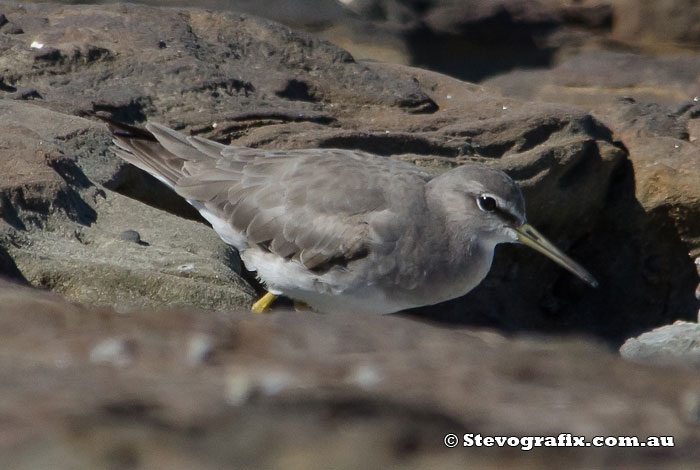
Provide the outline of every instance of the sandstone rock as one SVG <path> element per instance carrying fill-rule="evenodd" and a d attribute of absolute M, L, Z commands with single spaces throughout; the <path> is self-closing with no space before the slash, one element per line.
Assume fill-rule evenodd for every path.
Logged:
<path fill-rule="evenodd" d="M 596 35 L 609 30 L 613 11 L 608 2 L 590 1 L 572 3 L 557 1 L 487 0 L 464 2 L 457 0 L 439 0 L 429 2 L 418 2 L 421 21 L 407 26 L 405 35 L 412 55 L 411 64 L 426 67 L 470 81 L 480 81 L 492 75 L 519 68 L 548 67 L 560 53 L 597 41 Z"/>
<path fill-rule="evenodd" d="M 225 315 L 180 311 L 118 313 L 67 303 L 56 295 L 4 284 L 0 288 L 0 432 L 0 467 L 17 469 L 50 466 L 55 469 L 154 468 L 212 469 L 238 466 L 250 468 L 393 467 L 463 468 L 476 462 L 480 467 L 587 468 L 606 466 L 689 468 L 699 459 L 700 434 L 693 400 L 700 392 L 700 376 L 686 371 L 656 369 L 625 362 L 599 345 L 572 339 L 518 337 L 510 339 L 491 332 L 440 328 L 392 316 L 345 316 L 287 312 L 265 315 L 231 312 Z M 521 435 L 557 435 L 564 432 L 585 436 L 673 435 L 675 447 L 622 449 L 617 447 L 521 450 L 509 447 L 447 449 L 443 444 L 444 434 Z"/>
<path fill-rule="evenodd" d="M 634 167 L 637 199 L 647 212 L 655 215 L 658 224 L 672 226 L 684 241 L 692 257 L 697 257 L 700 252 L 700 220 L 697 216 L 697 202 L 700 197 L 699 179 L 700 175 L 700 142 L 689 133 L 700 120 L 700 104 L 691 101 L 672 106 L 665 106 L 652 103 L 638 102 L 632 99 L 624 99 L 600 112 L 606 116 L 606 120 L 624 142 L 630 153 L 630 159 Z"/>
<path fill-rule="evenodd" d="M 601 0 L 580 0 L 573 2 L 566 0 L 474 0 L 467 2 L 456 0 L 401 1 L 393 0 L 294 1 L 282 0 L 253 1 L 249 0 L 205 0 L 197 3 L 197 7 L 233 11 L 266 17 L 293 27 L 312 32 L 348 50 L 354 57 L 427 67 L 471 81 L 477 81 L 493 74 L 519 67 L 547 67 L 557 54 L 600 42 L 598 36 L 611 30 L 615 9 L 614 2 Z M 157 6 L 193 6 L 184 0 L 140 0 L 133 2 Z M 117 1 L 102 0 L 82 3 L 113 3 Z M 73 3 L 60 1 L 54 3 Z"/>
<path fill-rule="evenodd" d="M 657 49 L 671 45 L 687 45 L 696 47 L 700 42 L 700 5 L 691 0 L 614 0 L 615 18 L 613 32 L 613 37 L 629 42 L 646 44 L 651 48 Z"/>
<path fill-rule="evenodd" d="M 630 97 L 640 101 L 654 102 L 667 105 L 688 100 L 700 94 L 700 84 L 696 81 L 700 70 L 700 57 L 681 51 L 655 55 L 646 53 L 622 51 L 593 50 L 564 58 L 551 67 L 534 70 L 516 70 L 494 76 L 484 81 L 484 85 L 498 89 L 505 95 L 522 99 L 550 101 L 573 104 L 594 111 L 607 106 L 621 98 Z"/>
<path fill-rule="evenodd" d="M 665 365 L 700 367 L 700 324 L 678 321 L 670 325 L 663 326 L 626 341 L 620 349 L 622 357 L 639 363 Z"/>
<path fill-rule="evenodd" d="M 575 258 L 579 258 L 601 279 L 602 288 L 593 291 L 547 260 L 518 246 L 500 249 L 491 275 L 479 289 L 466 298 L 422 312 L 431 319 L 494 325 L 510 330 L 585 331 L 617 342 L 638 331 L 680 318 L 693 318 L 698 308 L 693 293 L 697 280 L 692 262 L 676 230 L 656 223 L 635 198 L 633 169 L 626 159 L 626 151 L 605 126 L 585 112 L 561 105 L 525 103 L 499 97 L 481 88 L 431 72 L 394 65 L 355 61 L 348 53 L 328 43 L 265 20 L 233 13 L 160 9 L 129 5 L 89 6 L 5 5 L 1 8 L 8 19 L 17 22 L 27 33 L 5 38 L 0 64 L 5 68 L 5 82 L 14 87 L 34 88 L 41 97 L 31 103 L 57 112 L 46 116 L 21 101 L 13 101 L 14 110 L 26 109 L 19 122 L 32 121 L 30 128 L 52 129 L 46 122 L 61 122 L 61 113 L 88 114 L 107 111 L 116 119 L 139 122 L 147 117 L 193 134 L 242 145 L 273 148 L 338 147 L 361 149 L 441 169 L 476 159 L 494 163 L 512 174 L 524 187 L 531 221 Z M 97 126 L 84 124 L 84 130 L 61 133 L 56 148 L 85 176 L 79 179 L 87 192 L 110 188 L 175 214 L 193 218 L 192 209 L 156 183 L 120 163 L 108 152 L 109 136 Z M 158 225 L 144 229 L 144 218 L 170 228 L 167 215 L 135 218 L 134 210 L 119 204 L 128 214 L 104 232 L 117 240 L 124 230 L 137 230 L 150 247 L 123 242 L 133 253 L 159 253 L 158 272 L 189 263 L 185 254 L 174 266 L 169 244 L 156 251 Z M 213 306 L 179 287 L 167 293 L 184 292 L 182 302 L 208 308 Z M 84 243 L 75 259 L 101 258 Z M 90 282 L 115 284 L 111 275 L 93 274 Z M 72 296 L 84 280 L 70 274 L 75 280 L 63 290 Z M 51 50 L 30 49 L 30 37 Z M 193 232 L 188 242 L 198 245 L 203 237 Z M 40 285 L 41 276 L 32 271 L 32 281 Z M 140 297 L 142 291 L 129 287 L 132 297 Z M 80 197 L 93 212 L 90 197 Z M 74 264 L 66 263 L 67 273 L 74 273 Z M 70 116 L 68 127 L 75 126 L 76 118 Z M 225 296 L 213 301 L 218 309 Z M 4 249 L 14 257 L 9 241 Z M 208 276 L 217 290 L 221 283 Z M 63 279 L 57 270 L 50 278 Z"/>
<path fill-rule="evenodd" d="M 0 237 L 3 241 L 2 273 L 94 305 L 107 305 L 121 309 L 171 304 L 192 305 L 217 310 L 250 304 L 254 292 L 240 277 L 241 267 L 236 254 L 205 225 L 179 218 L 149 207 L 97 185 L 88 179 L 76 163 L 76 156 L 61 152 L 71 150 L 71 145 L 63 146 L 62 142 L 72 142 L 75 135 L 91 136 L 99 129 L 102 146 L 98 151 L 94 145 L 83 150 L 96 160 L 106 155 L 107 140 L 103 127 L 87 120 L 50 111 L 31 104 L 2 100 L 0 106 L 0 145 L 8 150 L 0 162 L 0 214 L 4 223 L 0 227 Z M 137 228 L 144 240 L 139 245 L 120 240 L 120 232 Z"/>
<path fill-rule="evenodd" d="M 0 160 L 0 274 L 52 290 L 85 304 L 68 303 L 60 294 L 0 283 L 0 468 L 132 469 L 137 468 L 432 468 L 693 467 L 700 456 L 700 378 L 695 370 L 653 367 L 622 361 L 606 347 L 584 339 L 522 336 L 522 330 L 584 332 L 614 344 L 652 327 L 696 315 L 698 302 L 691 295 L 698 279 L 687 251 L 698 254 L 700 231 L 696 215 L 698 112 L 692 101 L 672 108 L 667 102 L 693 98 L 693 57 L 649 57 L 636 51 L 567 55 L 608 40 L 611 1 L 480 2 L 471 10 L 453 1 L 355 1 L 357 16 L 324 3 L 296 17 L 304 27 L 365 44 L 364 52 L 414 62 L 417 37 L 424 52 L 445 51 L 449 60 L 459 51 L 469 73 L 509 70 L 515 64 L 556 64 L 551 79 L 537 71 L 522 73 L 524 96 L 581 104 L 596 115 L 567 105 L 516 101 L 483 88 L 423 70 L 360 61 L 336 46 L 268 21 L 242 14 L 121 6 L 0 5 Z M 410 314 L 379 317 L 322 315 L 281 311 L 261 317 L 244 312 L 254 295 L 236 257 L 181 199 L 109 153 L 110 137 L 102 125 L 88 118 L 98 111 L 132 123 L 151 118 L 189 133 L 245 145 L 281 149 L 313 146 L 356 148 L 425 165 L 437 171 L 475 159 L 501 166 L 524 185 L 531 221 L 598 276 L 602 288 L 593 291 L 539 256 L 515 245 L 500 248 L 490 277 L 468 297 Z M 559 452 L 543 449 L 444 447 L 444 435 L 472 433 L 499 435 L 673 435 L 675 448 L 574 448 Z M 669 364 L 669 355 L 692 351 L 696 325 L 684 321 L 627 342 L 622 356 L 643 362 Z M 513 29 L 486 54 L 474 49 L 491 25 Z M 462 328 L 453 323 L 492 325 L 517 335 Z M 613 101 L 629 82 L 638 99 Z M 134 312 L 134 308 L 178 304 L 177 310 Z M 494 61 L 514 37 L 522 46 Z M 376 48 L 371 38 L 386 37 L 386 47 Z M 240 2 L 254 8 L 276 2 Z"/>

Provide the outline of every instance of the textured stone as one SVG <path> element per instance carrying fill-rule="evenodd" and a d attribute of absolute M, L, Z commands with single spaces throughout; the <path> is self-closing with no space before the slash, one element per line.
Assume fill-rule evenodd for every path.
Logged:
<path fill-rule="evenodd" d="M 700 367 L 700 324 L 678 321 L 670 325 L 663 326 L 626 341 L 620 349 L 621 357 L 640 363 L 650 364 Z"/>
<path fill-rule="evenodd" d="M 630 97 L 642 102 L 653 102 L 666 105 L 688 100 L 700 94 L 700 83 L 696 80 L 700 70 L 700 56 L 689 54 L 685 51 L 668 51 L 664 54 L 608 50 L 592 50 L 565 57 L 550 67 L 531 70 L 515 70 L 496 75 L 483 81 L 484 85 L 499 89 L 503 94 L 521 99 L 550 101 L 573 104 L 594 111 L 609 106 L 620 98 Z"/>
<path fill-rule="evenodd" d="M 47 110 L 34 105 L 12 101 L 0 101 L 0 145 L 8 150 L 0 161 L 0 236 L 5 260 L 0 262 L 4 274 L 66 295 L 75 300 L 122 309 L 161 305 L 187 305 L 218 310 L 250 304 L 254 292 L 240 277 L 240 262 L 235 251 L 226 245 L 206 225 L 176 217 L 113 192 L 90 180 L 76 163 L 75 155 L 65 154 L 74 147 L 63 142 L 73 142 L 78 134 L 87 140 L 99 129 L 100 137 L 82 150 L 90 153 L 98 143 L 102 145 L 91 157 L 97 160 L 85 167 L 93 169 L 96 176 L 102 175 L 99 168 L 115 169 L 113 164 L 98 165 L 100 154 L 105 157 L 109 140 L 103 127 L 87 120 Z M 136 228 L 144 239 L 139 244 L 121 240 L 120 233 Z"/>
<path fill-rule="evenodd" d="M 680 44 L 688 46 L 697 46 L 700 42 L 700 5 L 692 0 L 614 0 L 614 5 L 616 10 L 613 36 L 617 39 L 639 44 L 644 44 L 656 49 Z"/>
<path fill-rule="evenodd" d="M 350 3 L 357 16 L 322 3 L 314 13 L 295 8 L 301 26 L 344 41 L 360 54 L 417 64 L 426 50 L 450 67 L 459 56 L 462 76 L 485 77 L 522 64 L 552 66 L 552 77 L 540 71 L 519 72 L 521 97 L 579 104 L 593 113 L 567 105 L 524 102 L 428 71 L 361 61 L 331 44 L 271 22 L 236 13 L 170 10 L 124 5 L 90 7 L 0 3 L 0 127 L 0 274 L 57 292 L 0 284 L 0 468 L 114 469 L 315 468 L 692 468 L 700 456 L 700 379 L 696 370 L 667 365 L 692 363 L 697 324 L 677 323 L 627 342 L 621 354 L 636 361 L 664 364 L 656 367 L 625 362 L 605 346 L 584 339 L 524 336 L 522 330 L 584 332 L 615 344 L 652 327 L 697 315 L 696 276 L 688 251 L 698 254 L 696 146 L 700 135 L 693 56 L 651 57 L 648 52 L 589 53 L 609 43 L 611 1 L 482 1 L 470 9 L 455 1 L 361 1 Z M 154 180 L 122 163 L 108 151 L 111 138 L 102 125 L 89 117 L 97 111 L 137 124 L 149 117 L 192 134 L 240 144 L 279 149 L 313 146 L 355 148 L 425 165 L 436 172 L 473 159 L 503 167 L 523 185 L 532 223 L 595 273 L 602 287 L 593 291 L 534 252 L 513 245 L 499 248 L 491 276 L 467 297 L 408 315 L 372 317 L 286 312 L 255 316 L 243 311 L 254 297 L 237 258 L 187 205 Z M 574 448 L 570 449 L 444 448 L 445 433 L 496 435 L 673 435 L 675 448 Z M 467 329 L 453 323 L 487 324 L 512 333 Z M 177 304 L 176 312 L 138 308 Z M 284 8 L 269 7 L 268 13 L 284 17 Z M 632 90 L 637 99 L 612 100 Z M 204 2 L 200 6 L 227 6 L 234 2 Z M 239 2 L 255 8 L 275 2 Z"/>
<path fill-rule="evenodd" d="M 502 167 L 521 183 L 525 192 L 531 221 L 569 253 L 584 262 L 601 281 L 601 288 L 593 291 L 543 257 L 521 247 L 500 247 L 491 275 L 471 296 L 418 313 L 433 319 L 498 326 L 510 330 L 585 331 L 616 342 L 643 329 L 696 315 L 697 301 L 692 294 L 698 279 L 678 232 L 666 226 L 658 226 L 635 198 L 633 169 L 626 158 L 626 150 L 601 123 L 582 110 L 556 104 L 526 103 L 500 97 L 478 87 L 428 71 L 393 65 L 355 61 L 344 49 L 269 21 L 233 13 L 151 8 L 131 5 L 85 6 L 3 6 L 3 12 L 27 31 L 24 35 L 6 37 L 0 62 L 7 85 L 35 89 L 42 98 L 29 102 L 12 100 L 15 120 L 34 132 L 60 135 L 51 144 L 85 176 L 79 199 L 95 212 L 86 193 L 113 190 L 174 214 L 201 221 L 189 206 L 154 180 L 117 161 L 108 150 L 110 137 L 100 126 L 71 116 L 61 125 L 63 112 L 84 115 L 103 111 L 118 119 L 140 122 L 147 117 L 190 133 L 242 145 L 272 148 L 335 147 L 360 149 L 421 164 L 439 170 L 477 159 Z M 127 214 L 105 232 L 116 240 L 124 230 L 137 230 L 148 246 L 124 243 L 124 248 L 149 257 L 160 256 L 158 272 L 172 273 L 179 279 L 194 272 L 177 267 L 193 264 L 167 245 L 158 251 L 153 240 L 168 240 L 166 216 L 147 215 L 154 231 L 149 234 L 125 203 Z M 220 308 L 226 295 L 201 304 L 206 297 L 180 287 L 167 290 L 167 297 L 182 295 L 181 303 Z M 79 285 L 87 281 L 75 274 L 76 264 L 65 263 L 67 276 L 75 279 L 62 290 L 70 295 L 81 296 Z M 129 288 L 128 303 L 148 292 L 163 301 L 151 284 L 133 277 L 142 290 Z M 100 259 L 103 255 L 82 243 L 74 259 Z M 92 283 L 116 284 L 113 276 L 96 271 L 87 276 Z M 32 250 L 15 248 L 8 242 L 3 245 L 10 256 L 27 260 Z M 64 286 L 59 269 L 43 285 Z M 35 285 L 42 285 L 41 269 L 33 269 L 30 276 Z M 46 45 L 40 50 L 29 48 L 29 37 Z M 47 237 L 40 229 L 23 237 Z M 203 238 L 197 234 L 188 242 L 198 245 Z M 65 126 L 72 131 L 52 131 L 52 126 Z M 85 129 L 75 132 L 76 122 L 84 123 Z M 44 115 L 36 106 L 56 112 Z"/>
<path fill-rule="evenodd" d="M 2 284 L 0 291 L 0 431 L 0 464 L 1 468 L 111 469 L 150 468 L 212 469 L 217 468 L 359 468 L 465 468 L 578 468 L 622 467 L 691 468 L 700 456 L 700 435 L 694 401 L 700 390 L 700 376 L 695 372 L 649 368 L 622 360 L 602 346 L 574 339 L 506 337 L 491 332 L 442 328 L 393 316 L 345 316 L 286 311 L 267 315 L 232 312 L 225 315 L 181 310 L 143 313 L 118 313 L 67 303 L 56 295 Z M 509 447 L 444 447 L 446 433 L 494 435 L 557 435 L 561 432 L 584 436 L 673 436 L 675 447 L 622 449 L 617 447 L 521 450 Z M 203 342 L 206 360 L 198 360 Z"/>

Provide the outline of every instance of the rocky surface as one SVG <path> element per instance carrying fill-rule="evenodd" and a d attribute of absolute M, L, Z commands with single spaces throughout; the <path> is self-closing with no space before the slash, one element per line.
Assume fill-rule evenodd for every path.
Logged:
<path fill-rule="evenodd" d="M 28 287 L 0 286 L 0 408 L 0 468 L 221 468 L 235 463 L 243 467 L 460 467 L 470 464 L 543 468 L 616 466 L 686 468 L 696 462 L 700 428 L 700 375 L 674 366 L 693 363 L 697 323 L 680 322 L 626 342 L 622 357 L 665 366 L 650 367 L 624 362 L 609 348 L 654 327 L 697 316 L 695 257 L 700 256 L 700 220 L 697 216 L 700 106 L 696 101 L 697 56 L 678 48 L 694 44 L 693 24 L 678 19 L 674 33 L 660 20 L 682 2 L 569 1 L 480 1 L 468 8 L 456 1 L 414 2 L 356 0 L 342 6 L 326 1 L 312 14 L 286 15 L 276 2 L 239 2 L 246 11 L 266 5 L 282 20 L 351 47 L 352 54 L 324 40 L 248 14 L 128 5 L 73 6 L 0 3 L 0 274 Z M 530 221 L 597 276 L 602 286 L 594 290 L 525 247 L 499 246 L 491 274 L 467 297 L 400 316 L 352 318 L 282 311 L 261 317 L 245 313 L 258 288 L 237 257 L 189 206 L 153 179 L 116 159 L 109 151 L 110 137 L 95 113 L 138 124 L 149 118 L 194 135 L 265 148 L 337 147 L 360 149 L 442 170 L 474 159 L 502 167 L 524 187 Z M 582 449 L 536 450 L 444 448 L 445 432 L 495 434 L 674 435 L 675 449 Z M 650 10 L 661 18 L 646 37 L 673 40 L 654 51 L 649 42 L 632 47 L 635 17 L 641 23 Z M 487 84 L 487 88 L 405 65 L 358 60 L 360 56 L 430 66 Z M 521 336 L 525 332 L 584 334 L 590 339 Z M 499 333 L 459 325 L 494 326 Z"/>
<path fill-rule="evenodd" d="M 664 365 L 700 367 L 700 325 L 696 323 L 677 321 L 672 324 L 657 328 L 638 337 L 627 340 L 620 349 L 621 357 L 642 363 L 650 363 Z"/>
<path fill-rule="evenodd" d="M 72 158 L 61 152 L 62 143 L 74 139 L 76 135 L 104 134 L 102 126 L 81 118 L 70 116 L 20 101 L 1 100 L 0 105 L 0 130 L 5 151 L 0 179 L 3 251 L 9 258 L 6 274 L 36 286 L 60 292 L 75 300 L 127 310 L 131 308 L 175 303 L 211 309 L 225 309 L 250 302 L 254 298 L 253 289 L 240 278 L 241 266 L 236 253 L 203 224 L 182 219 L 137 202 L 96 184 L 90 180 Z M 104 157 L 108 139 L 102 138 L 104 145 L 99 151 Z"/>
<path fill-rule="evenodd" d="M 354 317 L 288 311 L 256 316 L 245 311 L 220 314 L 173 311 L 122 314 L 70 304 L 54 295 L 3 284 L 0 288 L 0 414 L 0 464 L 1 468 L 110 469 L 172 468 L 176 469 L 255 468 L 462 468 L 475 465 L 481 468 L 598 468 L 609 465 L 633 468 L 690 468 L 700 457 L 700 375 L 641 366 L 621 360 L 605 348 L 585 341 L 529 338 L 508 339 L 494 332 L 439 328 L 395 316 Z M 528 452 L 513 448 L 444 447 L 446 433 L 496 435 L 557 435 L 563 432 L 586 436 L 674 436 L 674 448 L 536 448 Z"/>
<path fill-rule="evenodd" d="M 493 325 L 510 330 L 584 331 L 617 343 L 634 333 L 680 318 L 693 318 L 698 307 L 692 293 L 697 282 L 693 264 L 669 217 L 645 212 L 634 195 L 634 175 L 624 146 L 615 140 L 609 130 L 585 112 L 561 105 L 514 101 L 435 73 L 393 65 L 355 61 L 347 52 L 317 38 L 300 34 L 276 23 L 235 13 L 179 10 L 124 5 L 32 7 L 6 5 L 3 13 L 26 32 L 3 35 L 4 49 L 0 64 L 13 112 L 37 117 L 10 119 L 30 133 L 46 136 L 70 174 L 61 178 L 53 169 L 47 173 L 81 197 L 59 198 L 72 224 L 64 233 L 103 231 L 109 239 L 126 230 L 147 231 L 132 215 L 140 211 L 124 207 L 127 215 L 100 216 L 97 206 L 113 190 L 175 214 L 193 218 L 192 210 L 155 182 L 116 161 L 108 151 L 109 135 L 96 123 L 75 117 L 105 112 L 125 121 L 156 120 L 190 133 L 237 144 L 272 148 L 337 147 L 361 149 L 433 167 L 438 170 L 476 158 L 502 167 L 520 182 L 525 192 L 531 221 L 598 276 L 603 287 L 593 291 L 546 259 L 521 247 L 500 247 L 492 275 L 471 296 L 417 314 L 451 322 Z M 236 275 L 224 267 L 193 274 L 176 271 L 182 265 L 206 266 L 209 261 L 186 262 L 187 255 L 157 262 L 149 272 L 142 257 L 124 256 L 123 243 L 82 243 L 71 234 L 80 256 L 60 245 L 49 264 L 39 250 L 28 249 L 30 236 L 18 224 L 10 225 L 5 249 L 33 285 L 51 286 L 79 301 L 108 300 L 138 305 L 145 290 L 133 287 L 141 281 L 115 280 L 117 276 L 87 275 L 93 286 L 80 290 L 85 277 L 75 269 L 77 259 L 125 261 L 124 278 L 136 267 L 176 283 L 155 296 L 161 303 L 183 302 L 206 309 L 236 299 L 232 306 L 243 305 L 249 298 L 240 291 L 207 300 L 180 287 L 183 275 L 206 275 L 217 286 Z M 152 246 L 126 245 L 147 258 L 167 255 L 169 242 L 157 248 L 159 226 L 153 223 L 146 240 Z M 40 224 L 33 234 L 40 238 L 54 237 L 60 230 L 42 230 Z M 16 90 L 32 90 L 32 100 L 18 98 Z M 44 205 L 44 219 L 57 213 L 52 204 Z M 204 239 L 192 234 L 182 250 Z M 37 106 L 55 113 L 32 111 Z M 33 42 L 44 44 L 41 49 L 30 47 Z"/>

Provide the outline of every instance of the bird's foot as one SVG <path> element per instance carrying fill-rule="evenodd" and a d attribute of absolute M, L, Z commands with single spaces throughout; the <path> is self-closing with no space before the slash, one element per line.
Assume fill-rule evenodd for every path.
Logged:
<path fill-rule="evenodd" d="M 299 312 L 304 311 L 310 311 L 311 307 L 306 303 L 302 301 L 297 300 L 293 300 L 293 304 L 295 311 Z"/>
<path fill-rule="evenodd" d="M 251 311 L 255 313 L 263 313 L 268 311 L 271 304 L 278 296 L 267 291 L 263 296 L 252 305 Z"/>

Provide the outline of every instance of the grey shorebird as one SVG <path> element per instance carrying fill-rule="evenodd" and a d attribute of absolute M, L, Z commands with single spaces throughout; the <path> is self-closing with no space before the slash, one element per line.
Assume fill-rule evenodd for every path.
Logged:
<path fill-rule="evenodd" d="M 189 137 L 151 121 L 143 129 L 108 121 L 118 156 L 157 178 L 197 209 L 224 241 L 237 249 L 247 269 L 253 270 L 264 284 L 268 292 L 251 307 L 253 311 L 264 312 L 278 295 L 284 295 L 322 312 L 351 312 L 388 313 L 436 303 L 462 296 L 479 284 L 490 269 L 496 244 L 520 242 L 544 254 L 591 285 L 598 285 L 594 277 L 527 223 L 523 194 L 515 182 L 500 170 L 474 162 L 447 171 L 434 177 L 419 166 L 360 151 L 339 149 L 269 150 L 226 145 L 198 137 Z"/>

